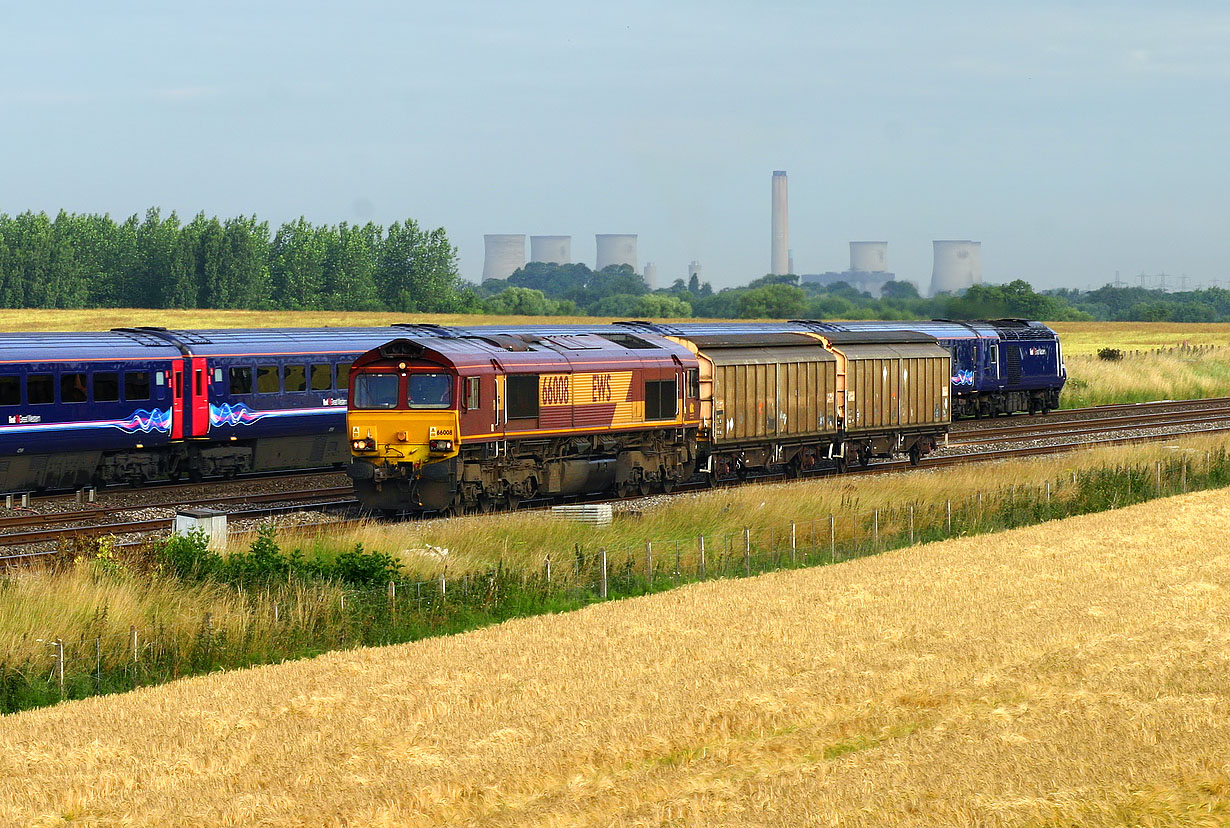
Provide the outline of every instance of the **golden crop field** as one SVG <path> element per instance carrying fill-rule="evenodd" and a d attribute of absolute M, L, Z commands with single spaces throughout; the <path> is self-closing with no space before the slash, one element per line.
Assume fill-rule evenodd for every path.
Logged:
<path fill-rule="evenodd" d="M 1230 324 L 1220 323 L 1121 322 L 1048 322 L 1060 336 L 1065 356 L 1092 355 L 1102 348 L 1113 347 L 1128 351 L 1170 348 L 1182 345 L 1230 346 Z"/>
<path fill-rule="evenodd" d="M 958 539 L 827 567 L 690 586 L 659 595 L 592 606 L 580 612 L 518 620 L 463 635 L 207 677 L 10 716 L 0 726 L 0 823 L 18 825 L 339 825 L 1006 826 L 1218 825 L 1230 820 L 1230 558 L 1230 493 L 1222 489 L 990 536 Z"/>
<path fill-rule="evenodd" d="M 563 324 L 588 321 L 612 321 L 583 317 L 487 316 L 454 314 L 415 314 L 384 312 L 214 310 L 207 309 L 103 309 L 81 310 L 0 309 L 0 331 L 84 331 L 107 330 L 117 327 L 156 326 L 171 328 L 305 327 L 324 326 L 377 326 L 401 323 L 426 323 L 443 325 L 508 324 Z"/>

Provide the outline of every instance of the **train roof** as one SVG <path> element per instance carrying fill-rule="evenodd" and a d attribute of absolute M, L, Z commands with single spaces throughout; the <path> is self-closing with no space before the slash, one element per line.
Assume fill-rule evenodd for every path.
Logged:
<path fill-rule="evenodd" d="M 135 330 L 184 347 L 196 356 L 296 355 L 301 354 L 361 353 L 404 334 L 398 327 L 287 328 L 255 329 L 210 329 L 200 330 L 143 328 Z"/>
<path fill-rule="evenodd" d="M 164 340 L 137 332 L 109 331 L 105 332 L 0 332 L 0 363 L 54 361 L 122 360 L 172 358 L 180 355 L 178 348 Z"/>

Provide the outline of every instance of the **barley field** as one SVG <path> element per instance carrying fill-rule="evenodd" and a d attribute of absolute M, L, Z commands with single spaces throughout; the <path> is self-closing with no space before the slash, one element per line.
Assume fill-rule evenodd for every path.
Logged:
<path fill-rule="evenodd" d="M 1054 524 L 906 549 L 829 567 L 690 586 L 655 596 L 597 605 L 572 614 L 523 619 L 463 635 L 181 681 L 170 685 L 9 716 L 0 728 L 0 822 L 17 825 L 678 825 L 1027 825 L 1073 826 L 1225 824 L 1230 815 L 1230 634 L 1224 623 L 1230 602 L 1230 491 L 1194 494 Z"/>
<path fill-rule="evenodd" d="M 1065 356 L 1070 358 L 1076 355 L 1094 355 L 1100 348 L 1111 347 L 1129 351 L 1173 348 L 1184 344 L 1192 346 L 1230 346 L 1230 324 L 1216 323 L 1125 322 L 1048 322 L 1049 326 L 1060 334 Z"/>

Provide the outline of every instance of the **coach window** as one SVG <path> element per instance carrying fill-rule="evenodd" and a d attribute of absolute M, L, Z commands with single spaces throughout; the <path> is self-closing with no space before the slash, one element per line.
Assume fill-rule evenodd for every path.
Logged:
<path fill-rule="evenodd" d="M 327 364 L 315 364 L 310 366 L 310 388 L 314 391 L 322 391 L 329 390 L 332 386 L 332 375 L 331 366 Z"/>
<path fill-rule="evenodd" d="M 54 388 L 53 379 L 50 374 L 27 375 L 27 400 L 30 405 L 54 403 Z"/>
<path fill-rule="evenodd" d="M 244 367 L 229 367 L 230 392 L 232 395 L 252 393 L 252 371 L 251 367 L 242 366 Z"/>
<path fill-rule="evenodd" d="M 506 410 L 508 419 L 529 418 L 536 418 L 539 413 L 539 375 L 509 375 L 506 379 Z"/>
<path fill-rule="evenodd" d="M 145 371 L 124 373 L 124 393 L 126 401 L 146 401 L 150 399 L 150 380 L 149 373 Z"/>
<path fill-rule="evenodd" d="M 86 381 L 86 375 L 82 373 L 66 373 L 60 375 L 60 394 L 62 403 L 71 403 L 86 402 L 88 397 Z"/>
<path fill-rule="evenodd" d="M 283 365 L 284 392 L 301 392 L 307 390 L 306 371 L 306 365 Z"/>
<path fill-rule="evenodd" d="M 21 401 L 20 378 L 16 376 L 0 376 L 0 406 L 19 405 Z"/>
<path fill-rule="evenodd" d="M 997 378 L 999 375 L 999 366 L 998 364 L 999 348 L 998 344 L 989 345 L 988 352 L 989 365 L 993 368 Z"/>
<path fill-rule="evenodd" d="M 677 388 L 675 379 L 660 381 L 645 381 L 645 420 L 675 419 L 677 412 Z"/>
<path fill-rule="evenodd" d="M 473 410 L 480 407 L 480 377 L 468 377 L 466 380 L 466 397 L 465 408 L 468 410 Z"/>
<path fill-rule="evenodd" d="M 93 374 L 93 401 L 98 402 L 114 402 L 119 400 L 119 374 L 112 372 L 105 372 Z"/>
<path fill-rule="evenodd" d="M 351 363 L 346 362 L 342 363 L 338 363 L 336 367 L 336 388 L 340 390 L 348 390 L 349 386 L 349 381 L 348 379 Z"/>
<path fill-rule="evenodd" d="M 277 393 L 280 391 L 279 374 L 277 366 L 258 366 L 256 386 L 257 393 Z"/>

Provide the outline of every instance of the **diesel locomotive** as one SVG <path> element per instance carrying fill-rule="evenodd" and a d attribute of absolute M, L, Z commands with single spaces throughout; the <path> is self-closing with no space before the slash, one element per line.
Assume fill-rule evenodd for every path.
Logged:
<path fill-rule="evenodd" d="M 515 508 L 523 498 L 589 494 L 669 491 L 698 471 L 716 484 L 779 466 L 798 476 L 817 468 L 904 454 L 916 463 L 946 434 L 951 417 L 951 354 L 927 334 L 897 331 L 834 332 L 749 330 L 746 326 L 705 326 L 669 334 L 616 325 L 546 329 L 460 329 L 394 339 L 356 358 L 352 370 L 348 421 L 353 458 L 348 470 L 362 503 L 379 510 L 457 512 Z"/>

